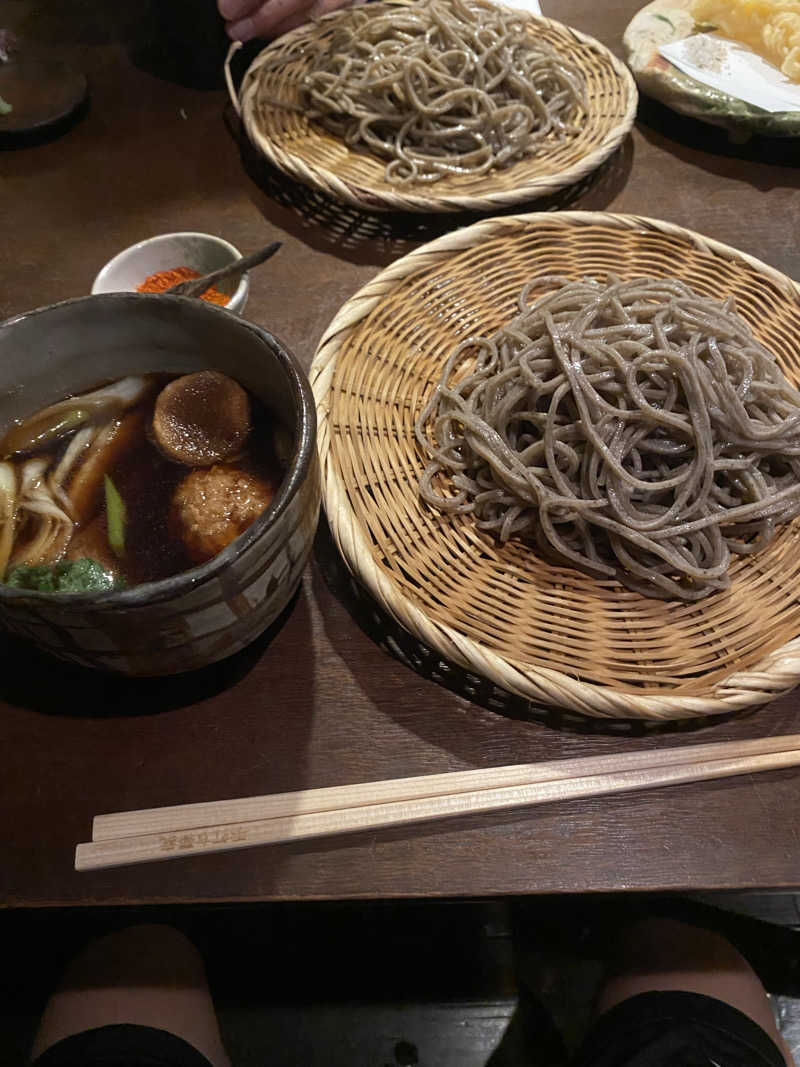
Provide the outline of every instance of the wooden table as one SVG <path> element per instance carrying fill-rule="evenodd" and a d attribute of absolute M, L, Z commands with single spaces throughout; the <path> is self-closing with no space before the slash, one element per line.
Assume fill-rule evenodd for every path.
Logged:
<path fill-rule="evenodd" d="M 436 666 L 352 594 L 324 531 L 299 595 L 279 627 L 244 655 L 194 676 L 137 682 L 102 677 L 58 664 L 15 642 L 4 642 L 0 675 L 0 905 L 23 905 L 505 894 L 617 890 L 800 886 L 800 775 L 787 772 L 440 824 L 81 875 L 72 870 L 73 845 L 88 838 L 94 813 L 608 751 L 624 748 L 797 731 L 800 693 L 750 717 L 706 727 L 694 736 L 622 738 L 546 718 L 509 718 L 496 712 L 487 686 L 470 700 L 425 677 Z M 77 64 L 91 80 L 91 109 L 78 124 L 55 140 L 0 153 L 0 317 L 88 292 L 97 269 L 115 252 L 150 234 L 193 229 L 217 233 L 247 251 L 278 237 L 285 243 L 279 259 L 254 274 L 247 315 L 282 336 L 307 368 L 324 329 L 343 300 L 413 243 L 466 220 L 437 221 L 360 217 L 307 195 L 243 158 L 224 120 L 225 98 L 221 89 L 188 88 L 161 78 L 141 48 L 143 5 L 86 0 L 62 16 L 29 0 L 7 0 L 3 14 L 37 49 Z M 724 137 L 646 104 L 634 134 L 594 179 L 550 206 L 641 213 L 671 220 L 738 247 L 800 278 L 797 147 L 788 145 L 730 146 Z M 560 17 L 618 50 L 623 29 L 636 8 L 636 0 L 563 0 Z M 198 3 L 184 46 L 166 36 L 160 58 L 197 83 L 216 46 L 212 6 Z M 391 639 L 421 660 L 420 674 L 379 647 Z"/>

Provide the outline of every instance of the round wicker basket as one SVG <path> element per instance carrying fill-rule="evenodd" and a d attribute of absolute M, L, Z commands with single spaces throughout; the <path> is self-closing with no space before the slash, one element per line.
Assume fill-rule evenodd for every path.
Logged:
<path fill-rule="evenodd" d="M 246 72 L 237 97 L 228 71 L 228 88 L 251 142 L 270 162 L 285 173 L 340 200 L 367 211 L 408 211 L 412 212 L 487 211 L 532 200 L 573 184 L 598 167 L 617 147 L 633 125 L 638 99 L 635 83 L 626 66 L 598 41 L 552 20 L 529 16 L 532 34 L 548 42 L 579 68 L 586 81 L 588 111 L 577 135 L 563 142 L 554 141 L 542 153 L 502 170 L 479 176 L 451 176 L 424 187 L 399 186 L 385 182 L 385 161 L 352 148 L 308 120 L 301 106 L 302 81 L 311 59 L 302 50 L 303 39 L 323 25 L 332 34 L 339 11 L 278 38 L 258 55 Z M 266 68 L 276 59 L 283 60 L 272 74 Z M 388 0 L 402 7 L 414 0 Z"/>
<path fill-rule="evenodd" d="M 445 519 L 419 503 L 416 484 L 425 464 L 414 439 L 413 424 L 453 345 L 470 334 L 492 332 L 513 315 L 522 283 L 536 274 L 643 276 L 677 276 L 708 296 L 734 295 L 739 309 L 794 383 L 800 382 L 800 286 L 759 261 L 673 224 L 633 216 L 564 211 L 490 219 L 447 235 L 409 254 L 384 271 L 343 306 L 320 343 L 310 374 L 317 402 L 324 499 L 332 533 L 349 567 L 399 622 L 441 655 L 519 695 L 598 716 L 668 719 L 724 713 L 765 702 L 793 687 L 800 679 L 800 519 L 784 527 L 764 551 L 732 563 L 732 588 L 697 603 L 667 602 L 638 595 L 618 585 L 538 558 L 530 547 L 512 542 L 501 545 L 475 528 L 468 515 Z"/>

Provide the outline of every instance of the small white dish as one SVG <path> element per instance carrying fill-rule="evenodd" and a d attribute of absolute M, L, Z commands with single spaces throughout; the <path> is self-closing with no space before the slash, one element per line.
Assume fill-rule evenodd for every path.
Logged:
<path fill-rule="evenodd" d="M 187 267 L 205 274 L 222 267 L 240 257 L 241 253 L 230 243 L 216 236 L 198 232 L 181 232 L 159 235 L 139 242 L 118 253 L 100 271 L 92 284 L 91 294 L 126 291 L 136 291 L 149 275 L 165 270 Z M 249 293 L 249 276 L 245 273 L 241 278 L 221 281 L 217 287 L 229 297 L 226 308 L 237 313 L 243 312 Z"/>

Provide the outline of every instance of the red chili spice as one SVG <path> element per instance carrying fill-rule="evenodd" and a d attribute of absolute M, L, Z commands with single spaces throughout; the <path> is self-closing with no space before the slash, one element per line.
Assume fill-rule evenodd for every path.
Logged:
<path fill-rule="evenodd" d="M 182 282 L 192 280 L 201 277 L 200 272 L 184 266 L 174 269 L 161 271 L 148 276 L 143 283 L 137 287 L 137 291 L 155 293 L 164 291 Z M 229 296 L 212 286 L 201 295 L 201 299 L 220 305 L 226 305 L 229 300 Z"/>

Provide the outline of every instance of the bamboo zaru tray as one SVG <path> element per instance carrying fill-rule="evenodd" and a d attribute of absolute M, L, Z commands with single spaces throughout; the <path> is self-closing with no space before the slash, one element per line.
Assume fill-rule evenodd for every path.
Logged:
<path fill-rule="evenodd" d="M 601 165 L 621 143 L 634 122 L 638 97 L 635 83 L 627 67 L 599 42 L 556 21 L 523 13 L 534 39 L 543 39 L 577 66 L 586 82 L 587 110 L 579 119 L 580 132 L 564 141 L 547 142 L 542 152 L 503 169 L 479 176 L 453 175 L 429 185 L 395 185 L 384 180 L 385 161 L 349 146 L 307 118 L 303 103 L 303 79 L 310 66 L 310 54 L 303 44 L 323 26 L 332 35 L 341 12 L 334 12 L 281 37 L 262 51 L 250 65 L 236 94 L 228 71 L 228 87 L 250 141 L 270 163 L 291 177 L 362 210 L 412 212 L 489 211 L 551 194 L 582 179 Z M 385 0 L 403 7 L 415 0 Z"/>
<path fill-rule="evenodd" d="M 516 694 L 597 716 L 667 719 L 725 713 L 763 703 L 793 687 L 800 679 L 800 519 L 784 527 L 764 550 L 731 563 L 732 588 L 695 603 L 664 602 L 539 558 L 528 544 L 501 543 L 475 529 L 469 515 L 445 518 L 420 503 L 416 487 L 425 463 L 414 438 L 414 422 L 452 347 L 467 335 L 491 333 L 513 316 L 522 283 L 538 274 L 605 277 L 676 276 L 708 296 L 734 295 L 738 308 L 796 385 L 800 379 L 800 289 L 790 279 L 745 254 L 672 224 L 633 216 L 566 212 L 493 218 L 437 239 L 392 264 L 343 306 L 321 341 L 311 372 L 318 410 L 324 501 L 333 535 L 347 564 L 384 608 L 413 634 L 446 658 Z"/>

